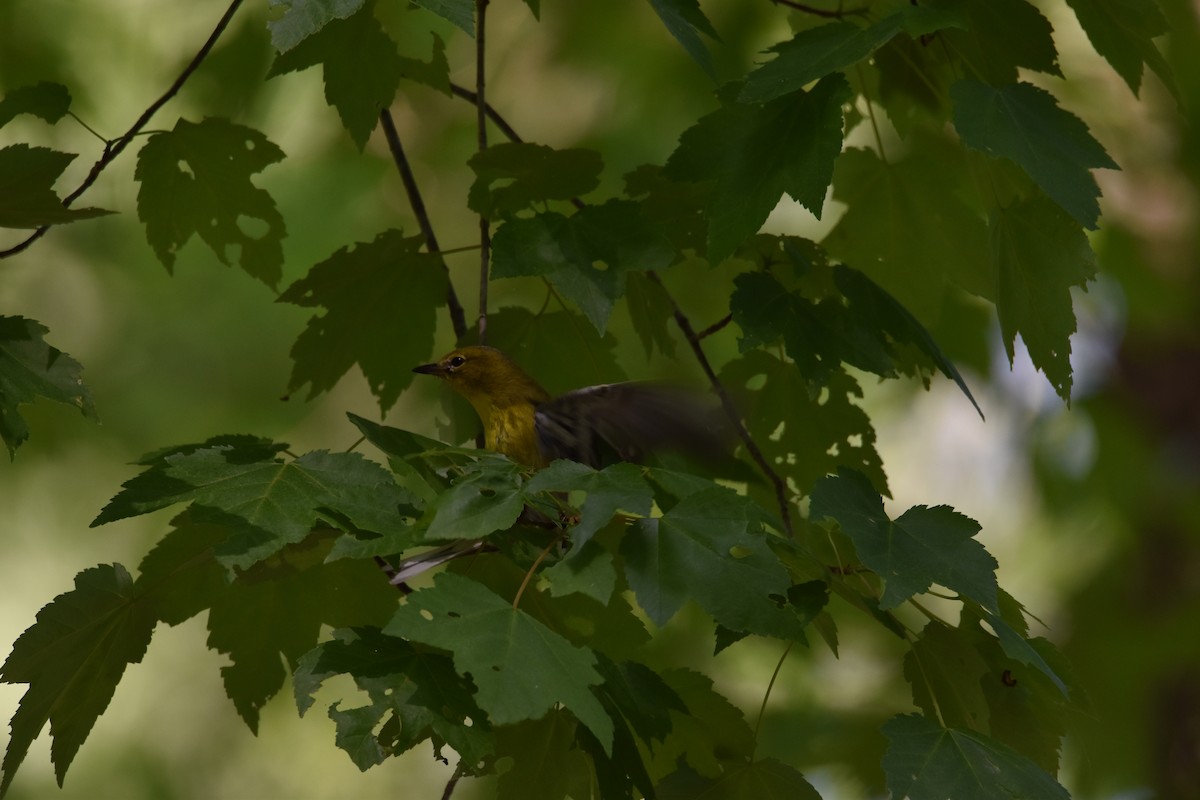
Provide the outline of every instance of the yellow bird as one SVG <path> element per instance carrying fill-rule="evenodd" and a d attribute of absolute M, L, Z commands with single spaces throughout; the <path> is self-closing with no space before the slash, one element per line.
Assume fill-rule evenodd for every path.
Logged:
<path fill-rule="evenodd" d="M 673 450 L 701 457 L 718 457 L 725 452 L 726 430 L 715 407 L 702 401 L 692 392 L 659 383 L 631 382 L 597 385 L 574 390 L 554 398 L 505 353 L 493 347 L 470 346 L 453 350 L 436 362 L 415 367 L 414 372 L 438 376 L 469 401 L 483 423 L 485 446 L 529 467 L 541 467 L 556 459 L 574 460 L 598 468 L 617 460 L 640 462 L 652 451 Z"/>
<path fill-rule="evenodd" d="M 469 401 L 483 423 L 485 446 L 521 464 L 540 469 L 556 459 L 568 459 L 599 468 L 616 461 L 641 462 L 652 451 L 673 450 L 704 458 L 718 458 L 727 452 L 728 431 L 716 409 L 685 390 L 657 383 L 629 382 L 585 387 L 554 397 L 504 352 L 489 346 L 469 346 L 453 350 L 435 362 L 414 367 L 414 372 L 437 376 Z M 398 584 L 418 573 L 457 556 L 479 551 L 484 543 L 468 541 L 453 543 L 403 562 L 391 581 Z"/>

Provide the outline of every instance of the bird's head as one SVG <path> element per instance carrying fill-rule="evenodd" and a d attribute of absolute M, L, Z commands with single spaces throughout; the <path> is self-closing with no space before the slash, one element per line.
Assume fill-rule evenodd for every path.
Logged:
<path fill-rule="evenodd" d="M 453 389 L 468 399 L 482 413 L 483 408 L 511 405 L 519 402 L 540 403 L 548 399 L 548 394 L 519 365 L 500 350 L 486 346 L 469 346 L 454 349 L 435 362 L 414 367 L 414 372 L 436 376 L 447 382 Z"/>

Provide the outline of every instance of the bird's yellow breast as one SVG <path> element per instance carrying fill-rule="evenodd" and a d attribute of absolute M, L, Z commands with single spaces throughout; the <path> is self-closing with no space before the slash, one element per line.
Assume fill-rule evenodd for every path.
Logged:
<path fill-rule="evenodd" d="M 477 408 L 484 424 L 485 444 L 487 448 L 506 455 L 514 461 L 529 466 L 536 467 L 545 466 L 545 461 L 538 447 L 535 423 L 535 407 L 528 403 L 519 403 L 502 407 L 492 405 L 485 410 Z"/>

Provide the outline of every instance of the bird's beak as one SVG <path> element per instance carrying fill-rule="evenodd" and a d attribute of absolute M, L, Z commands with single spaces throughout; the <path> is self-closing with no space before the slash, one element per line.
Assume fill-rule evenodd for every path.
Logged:
<path fill-rule="evenodd" d="M 415 373 L 437 375 L 443 375 L 446 369 L 439 363 L 430 363 L 414 367 L 412 371 Z"/>

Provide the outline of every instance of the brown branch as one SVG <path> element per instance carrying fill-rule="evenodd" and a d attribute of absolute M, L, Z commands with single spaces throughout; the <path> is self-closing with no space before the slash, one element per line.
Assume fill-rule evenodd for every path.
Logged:
<path fill-rule="evenodd" d="M 390 110 L 385 108 L 380 111 L 380 120 L 388 146 L 398 170 L 412 209 L 425 241 L 427 252 L 440 255 L 440 248 L 427 211 L 409 162 L 404 151 Z M 447 304 L 457 341 L 461 341 L 465 335 L 467 330 L 464 311 L 452 284 L 448 280 L 447 287 Z M 443 259 L 443 267 L 449 272 Z"/>
<path fill-rule="evenodd" d="M 817 8 L 794 0 L 770 0 L 774 5 L 782 5 L 799 11 L 823 18 L 841 19 L 848 16 L 865 15 L 870 10 L 865 6 L 856 7 L 848 9 L 829 10 Z"/>
<path fill-rule="evenodd" d="M 481 154 L 487 147 L 487 106 L 485 96 L 485 46 L 486 12 L 489 0 L 475 0 L 476 14 L 476 96 L 475 100 L 478 150 Z M 488 307 L 488 287 L 490 248 L 490 223 L 486 215 L 482 213 L 479 215 L 480 247 L 479 305 L 478 316 L 478 343 L 485 345 Z"/>
<path fill-rule="evenodd" d="M 145 110 L 126 133 L 114 140 L 108 141 L 101 156 L 94 164 L 81 184 L 61 202 L 64 207 L 68 207 L 95 183 L 101 173 L 128 145 L 137 134 L 144 128 L 159 109 L 175 96 L 212 50 L 243 1 L 233 0 L 204 44 L 168 89 Z M 6 250 L 0 251 L 0 259 L 15 255 L 25 250 L 49 230 L 49 224 L 35 230 L 26 240 Z"/>
<path fill-rule="evenodd" d="M 484 106 L 486 115 L 509 140 L 517 143 L 524 142 L 521 137 L 493 107 L 485 102 Z M 451 82 L 450 87 L 452 93 L 461 98 L 465 99 L 473 105 L 477 104 L 477 93 L 466 88 Z"/>
<path fill-rule="evenodd" d="M 718 397 L 727 416 L 732 423 L 751 457 L 764 475 L 772 483 L 786 533 L 789 538 L 793 537 L 790 508 L 787 497 L 786 482 L 771 466 L 744 424 L 737 409 L 724 385 L 716 374 L 703 349 L 700 336 L 696 333 L 689 319 L 683 312 L 656 272 L 647 272 L 648 277 L 662 288 L 672 307 L 675 321 L 687 340 L 702 369 Z"/>
<path fill-rule="evenodd" d="M 696 334 L 697 340 L 702 340 L 718 332 L 723 329 L 732 322 L 732 313 L 729 313 L 719 320 Z"/>

